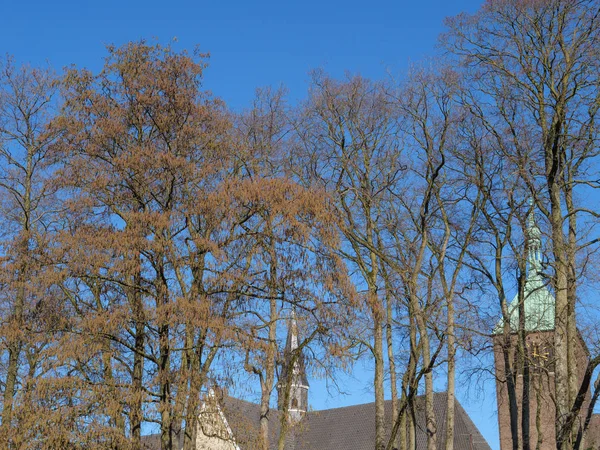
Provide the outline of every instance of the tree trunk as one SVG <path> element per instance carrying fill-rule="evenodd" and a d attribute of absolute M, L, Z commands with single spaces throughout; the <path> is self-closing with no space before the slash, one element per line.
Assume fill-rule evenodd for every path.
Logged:
<path fill-rule="evenodd" d="M 24 191 L 22 202 L 22 216 L 20 220 L 20 232 L 17 243 L 17 251 L 18 265 L 16 281 L 16 295 L 13 313 L 9 323 L 9 342 L 8 349 L 9 355 L 3 402 L 1 434 L 9 438 L 12 422 L 13 404 L 18 375 L 20 354 L 24 343 L 22 333 L 24 329 L 24 319 L 26 290 L 25 285 L 28 281 L 28 268 L 27 259 L 29 251 L 29 241 L 31 229 L 32 199 L 32 187 L 34 171 L 33 158 L 36 148 L 31 141 L 31 137 L 28 133 L 25 137 L 27 141 L 26 169 L 24 175 L 25 180 L 23 181 Z M 31 126 L 31 117 L 25 116 L 28 131 Z"/>
<path fill-rule="evenodd" d="M 398 443 L 398 448 L 402 450 L 406 449 L 415 450 L 414 417 L 414 406 L 412 398 L 408 398 L 407 393 L 414 384 L 416 373 L 416 366 L 419 359 L 419 354 L 417 342 L 417 332 L 414 318 L 411 314 L 409 322 L 410 354 L 408 364 L 402 380 L 402 403 L 406 402 L 407 406 L 402 412 Z"/>
<path fill-rule="evenodd" d="M 159 375 L 160 399 L 159 409 L 161 424 L 161 450 L 173 450 L 173 433 L 171 419 L 171 394 L 170 390 L 171 386 L 169 374 L 170 372 L 170 347 L 168 342 L 169 336 L 169 326 L 164 324 L 159 327 L 158 335 L 160 343 L 159 346 L 160 352 L 158 377 Z"/>
<path fill-rule="evenodd" d="M 18 286 L 13 316 L 11 322 L 10 332 L 12 338 L 8 347 L 9 356 L 3 402 L 2 423 L 2 435 L 9 438 L 12 425 L 13 399 L 14 399 L 19 366 L 18 363 L 23 343 L 20 335 L 23 324 L 24 296 L 24 291 L 23 282 L 19 282 L 20 286 Z"/>
<path fill-rule="evenodd" d="M 408 434 L 409 432 L 408 441 L 408 445 L 410 450 L 416 450 L 417 446 L 416 434 L 417 426 L 416 416 L 414 404 L 411 400 L 408 418 Z"/>
<path fill-rule="evenodd" d="M 425 374 L 425 411 L 426 421 L 427 443 L 427 450 L 437 450 L 437 427 L 434 406 L 433 370 L 428 370 Z M 431 363 L 429 335 L 428 337 L 427 330 L 424 326 L 424 322 L 421 318 L 422 323 L 420 327 L 423 357 L 423 363 L 425 367 L 429 366 Z"/>
<path fill-rule="evenodd" d="M 162 314 L 157 314 L 158 332 L 159 361 L 158 372 L 159 396 L 159 407 L 161 431 L 161 450 L 173 450 L 173 433 L 171 407 L 171 356 L 170 333 L 170 320 L 168 316 L 169 313 L 163 310 Z M 162 255 L 157 255 L 156 274 L 156 287 L 157 295 L 156 304 L 157 308 L 166 307 L 169 301 L 168 292 L 168 287 L 166 279 L 163 257 Z"/>
<path fill-rule="evenodd" d="M 569 345 L 568 320 L 569 316 L 568 289 L 568 267 L 564 255 L 565 248 L 562 227 L 563 221 L 559 186 L 553 175 L 548 180 L 550 194 L 551 214 L 552 244 L 555 261 L 555 331 L 554 336 L 555 366 L 556 428 L 556 436 L 560 435 L 563 426 L 570 410 L 569 397 L 569 369 L 568 365 Z M 570 442 L 557 442 L 557 450 L 569 449 Z M 555 169 L 551 169 L 553 174 Z M 548 155 L 547 158 L 553 159 Z"/>
<path fill-rule="evenodd" d="M 425 413 L 426 423 L 427 445 L 427 450 L 437 450 L 437 427 L 434 408 L 433 373 L 431 366 L 431 350 L 426 318 L 424 316 L 424 312 L 419 303 L 419 299 L 417 295 L 418 288 L 417 287 L 418 274 L 422 266 L 423 257 L 427 243 L 427 232 L 424 228 L 422 231 L 422 240 L 419 252 L 410 284 L 410 295 L 411 315 L 414 313 L 420 339 L 420 346 L 422 354 L 425 382 Z"/>
<path fill-rule="evenodd" d="M 136 264 L 135 271 L 132 278 L 132 287 L 129 295 L 135 326 L 134 346 L 132 380 L 132 398 L 130 404 L 130 422 L 132 438 L 132 450 L 141 450 L 141 429 L 143 418 L 143 400 L 144 396 L 143 387 L 144 358 L 143 356 L 145 348 L 145 319 L 143 301 L 141 295 L 141 262 L 139 252 L 134 257 Z"/>
<path fill-rule="evenodd" d="M 383 332 L 383 310 L 377 290 L 378 262 L 376 254 L 371 250 L 370 255 L 371 270 L 368 274 L 367 278 L 368 290 L 368 303 L 371 310 L 374 325 L 373 329 L 374 335 L 374 344 L 373 349 L 375 364 L 374 382 L 375 396 L 375 428 L 376 432 L 375 441 L 375 450 L 383 450 L 385 447 L 385 405 L 384 401 L 385 397 L 384 384 Z M 373 239 L 374 227 L 371 221 L 370 211 L 367 214 L 367 238 L 370 245 L 373 246 Z"/>
<path fill-rule="evenodd" d="M 573 177 L 569 171 L 567 182 L 565 186 L 565 200 L 566 212 L 569 216 L 568 223 L 568 239 L 566 253 L 568 268 L 567 291 L 568 310 L 567 323 L 568 345 L 568 367 L 569 405 L 574 404 L 579 388 L 580 362 L 576 351 L 578 347 L 579 334 L 577 330 L 575 313 L 577 280 L 576 269 L 577 233 L 577 218 L 573 201 Z M 571 431 L 571 441 L 575 442 L 578 434 L 578 430 L 581 426 L 580 422 L 575 420 L 573 429 Z"/>
<path fill-rule="evenodd" d="M 271 393 L 273 388 L 275 377 L 277 350 L 277 331 L 278 313 L 277 302 L 278 294 L 277 267 L 277 257 L 272 236 L 269 247 L 270 264 L 269 271 L 270 316 L 270 321 L 268 327 L 268 344 L 265 363 L 265 371 L 264 380 L 261 384 L 261 403 L 260 424 L 261 442 L 262 450 L 269 450 L 270 443 L 269 432 L 269 417 Z M 272 232 L 270 220 L 269 222 L 269 232 Z"/>
<path fill-rule="evenodd" d="M 387 311 L 386 324 L 386 338 L 390 377 L 391 395 L 392 423 L 393 423 L 397 420 L 398 412 L 398 403 L 397 380 L 395 357 L 393 346 L 393 338 L 392 321 L 393 317 L 392 306 L 392 296 L 389 292 L 389 285 L 386 291 L 386 307 Z M 401 427 L 400 433 L 404 435 L 404 439 L 407 431 Z M 396 446 L 400 448 L 400 438 L 399 436 L 396 442 Z"/>
<path fill-rule="evenodd" d="M 524 359 L 523 374 L 522 399 L 521 423 L 522 437 L 522 446 L 523 450 L 530 450 L 531 446 L 530 437 L 530 370 L 527 355 Z"/>
<path fill-rule="evenodd" d="M 454 328 L 454 303 L 452 299 L 448 298 L 447 305 L 447 337 L 448 359 L 447 390 L 447 406 L 445 446 L 446 450 L 454 450 L 454 433 L 455 411 L 455 353 L 456 355 Z"/>
<path fill-rule="evenodd" d="M 377 316 L 374 321 L 374 347 L 375 369 L 374 379 L 375 395 L 375 415 L 376 437 L 375 446 L 376 450 L 383 450 L 385 447 L 385 415 L 384 392 L 384 372 L 383 349 L 383 329 L 381 319 Z"/>
<path fill-rule="evenodd" d="M 529 258 L 524 258 L 524 261 L 519 261 L 520 270 L 520 274 L 518 278 L 518 304 L 519 316 L 517 350 L 517 357 L 518 361 L 517 366 L 519 371 L 522 375 L 521 415 L 521 441 L 523 450 L 529 450 L 531 445 L 530 440 L 530 382 L 529 357 L 527 349 L 526 335 L 525 294 L 524 288 L 525 282 L 525 261 Z"/>

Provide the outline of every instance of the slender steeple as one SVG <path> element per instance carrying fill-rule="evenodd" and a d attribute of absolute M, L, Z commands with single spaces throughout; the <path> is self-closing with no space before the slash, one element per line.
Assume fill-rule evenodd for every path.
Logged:
<path fill-rule="evenodd" d="M 526 403 L 529 407 L 529 433 L 530 449 L 537 445 L 542 449 L 556 449 L 555 428 L 556 415 L 555 390 L 555 298 L 549 289 L 542 265 L 542 233 L 536 222 L 534 201 L 530 200 L 528 212 L 526 217 L 525 240 L 522 258 L 527 255 L 525 280 L 521 293 L 517 293 L 508 307 L 508 318 L 511 336 L 504 336 L 503 331 L 506 324 L 505 318 L 501 318 L 493 331 L 499 430 L 500 434 L 500 448 L 505 449 L 515 448 L 511 428 L 514 418 L 515 411 L 519 412 L 519 426 L 523 424 L 524 418 L 521 412 Z M 575 383 L 579 386 L 584 376 L 589 354 L 585 344 L 578 334 L 574 338 L 573 358 L 569 358 L 571 374 L 578 378 Z M 510 399 L 506 366 L 507 361 L 512 362 L 510 369 L 517 377 L 512 380 L 517 383 L 516 395 Z M 517 363 L 515 350 L 519 344 L 524 344 L 524 361 L 528 362 L 527 366 Z M 520 426 L 517 435 L 519 448 L 523 448 L 524 438 Z M 523 389 L 526 366 L 530 382 L 528 392 Z M 586 421 L 581 413 L 575 420 L 575 429 Z M 596 445 L 585 444 L 581 448 L 600 448 Z M 513 412 L 510 406 L 511 402 L 516 408 Z M 522 312 L 525 320 L 519 320 Z M 520 331 L 524 331 L 523 335 L 516 335 Z"/>
<path fill-rule="evenodd" d="M 528 217 L 527 229 L 528 261 L 529 265 L 528 272 L 528 279 L 531 280 L 531 279 L 541 277 L 541 232 L 535 221 L 535 216 L 533 202 L 533 198 L 530 201 L 530 211 Z"/>
<path fill-rule="evenodd" d="M 554 329 L 554 322 L 555 300 L 545 285 L 542 272 L 541 238 L 542 236 L 540 228 L 536 225 L 533 199 L 531 199 L 529 212 L 527 218 L 527 226 L 525 232 L 527 251 L 527 274 L 524 289 L 525 332 L 549 331 Z M 511 332 L 517 332 L 519 324 L 519 297 L 517 294 L 509 305 Z M 504 320 L 500 319 L 493 331 L 494 335 L 502 333 Z"/>
<path fill-rule="evenodd" d="M 282 368 L 277 386 L 278 392 L 278 406 L 279 410 L 283 410 L 287 409 L 291 423 L 299 421 L 307 410 L 308 404 L 308 392 L 309 386 L 306 374 L 303 354 L 299 348 L 298 329 L 297 322 L 294 309 L 293 309 L 288 325 L 288 330 L 286 344 L 284 351 Z M 287 408 L 285 401 L 287 396 Z"/>

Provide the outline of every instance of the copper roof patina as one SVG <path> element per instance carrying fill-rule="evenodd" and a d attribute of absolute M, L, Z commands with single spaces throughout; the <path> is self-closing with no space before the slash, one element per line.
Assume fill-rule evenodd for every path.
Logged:
<path fill-rule="evenodd" d="M 541 232 L 535 222 L 533 207 L 529 213 L 527 230 L 528 252 L 528 269 L 523 291 L 523 302 L 525 317 L 525 332 L 544 331 L 553 331 L 555 326 L 555 298 L 547 288 L 542 275 L 541 256 Z M 517 332 L 519 328 L 519 294 L 517 294 L 508 306 L 511 332 Z M 502 333 L 504 325 L 503 317 L 495 327 L 493 333 L 498 334 Z"/>

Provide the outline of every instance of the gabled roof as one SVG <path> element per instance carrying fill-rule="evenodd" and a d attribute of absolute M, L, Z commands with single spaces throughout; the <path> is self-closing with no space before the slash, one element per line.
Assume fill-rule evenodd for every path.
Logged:
<path fill-rule="evenodd" d="M 347 407 L 309 412 L 295 430 L 296 445 L 294 450 L 373 450 L 375 440 L 375 403 L 369 403 Z M 489 446 L 460 404 L 455 400 L 455 414 L 454 449 L 490 450 Z M 445 449 L 445 432 L 447 393 L 435 393 L 434 398 L 434 408 L 437 424 L 438 450 Z M 427 436 L 425 427 L 424 396 L 417 398 L 415 402 L 416 409 L 417 429 L 416 435 L 417 441 L 416 450 L 423 450 L 427 449 Z M 386 440 L 389 436 L 392 425 L 391 401 L 385 401 Z"/>
<path fill-rule="evenodd" d="M 375 403 L 368 403 L 346 407 L 308 412 L 299 424 L 293 427 L 286 438 L 286 450 L 372 450 L 375 442 Z M 258 448 L 260 405 L 230 397 L 225 397 L 222 402 L 222 409 L 232 430 L 236 442 L 242 450 L 252 450 Z M 455 400 L 454 448 L 458 450 L 490 450 L 489 446 L 481 434 L 460 404 Z M 438 435 L 438 449 L 443 450 L 445 446 L 445 432 L 447 393 L 435 393 L 434 398 L 434 408 L 436 416 Z M 425 450 L 427 442 L 425 426 L 424 397 L 417 397 L 415 402 L 417 425 L 417 441 L 416 450 Z M 271 448 L 276 449 L 280 426 L 280 412 L 273 409 L 269 413 L 270 420 L 269 424 Z M 391 409 L 391 401 L 385 401 L 386 436 L 389 436 L 392 424 Z"/>
<path fill-rule="evenodd" d="M 227 396 L 222 401 L 222 409 L 232 430 L 236 442 L 242 450 L 259 449 L 260 423 L 260 405 L 250 402 L 232 397 Z M 269 421 L 269 439 L 271 443 L 276 443 L 279 435 L 281 420 L 280 412 L 275 408 L 271 408 L 268 413 Z"/>
<path fill-rule="evenodd" d="M 286 450 L 372 450 L 375 442 L 375 403 L 368 403 L 353 406 L 308 412 L 299 424 L 293 427 L 286 438 Z M 258 441 L 260 426 L 260 405 L 231 397 L 225 397 L 222 402 L 222 410 L 233 433 L 236 442 L 242 450 L 252 450 L 258 448 Z M 454 448 L 458 450 L 490 450 L 489 446 L 460 403 L 455 402 Z M 443 450 L 445 446 L 445 430 L 447 393 L 435 393 L 434 404 L 438 434 L 438 449 Z M 427 446 L 425 424 L 424 403 L 425 399 L 422 395 L 415 400 L 417 425 L 416 437 L 417 441 L 416 450 L 425 450 Z M 269 413 L 269 425 L 271 449 L 276 450 L 281 418 L 279 411 L 272 409 Z M 385 401 L 386 437 L 389 436 L 392 424 L 391 411 L 391 401 Z M 153 443 L 147 448 L 160 449 L 159 440 L 147 435 L 144 440 L 148 444 Z"/>

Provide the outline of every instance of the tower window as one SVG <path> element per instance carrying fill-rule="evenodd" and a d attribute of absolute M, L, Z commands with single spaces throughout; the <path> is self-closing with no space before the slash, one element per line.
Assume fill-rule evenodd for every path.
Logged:
<path fill-rule="evenodd" d="M 293 409 L 297 409 L 298 407 L 298 402 L 297 398 L 294 397 L 291 402 L 291 408 Z"/>

